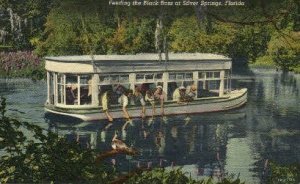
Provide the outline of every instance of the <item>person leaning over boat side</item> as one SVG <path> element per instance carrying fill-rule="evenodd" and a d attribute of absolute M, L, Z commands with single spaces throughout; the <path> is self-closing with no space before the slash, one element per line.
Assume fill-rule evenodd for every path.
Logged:
<path fill-rule="evenodd" d="M 155 89 L 154 96 L 155 100 L 158 100 L 160 103 L 161 111 L 161 115 L 164 115 L 164 104 L 165 96 L 164 92 L 162 88 L 162 86 L 157 86 L 156 91 Z"/>
<path fill-rule="evenodd" d="M 151 90 L 147 90 L 146 93 L 145 97 L 145 101 L 150 103 L 152 107 L 152 118 L 155 114 L 155 101 L 153 93 L 152 94 Z"/>
<path fill-rule="evenodd" d="M 179 88 L 175 89 L 175 91 L 173 93 L 173 101 L 177 102 L 179 104 L 185 104 L 185 97 L 186 93 L 185 95 L 186 90 L 184 86 L 180 86 Z"/>
<path fill-rule="evenodd" d="M 125 118 L 128 119 L 130 119 L 130 116 L 127 110 L 127 108 L 129 101 L 129 96 L 130 98 L 132 94 L 132 90 L 125 90 L 121 97 L 120 97 L 118 101 L 119 101 L 119 102 L 122 106 L 122 110 Z"/>
<path fill-rule="evenodd" d="M 146 104 L 143 96 L 139 87 L 135 87 L 134 97 L 135 103 L 135 105 L 139 103 L 141 104 L 142 108 L 141 117 L 144 118 L 145 116 L 146 109 L 145 106 Z"/>
<path fill-rule="evenodd" d="M 103 94 L 101 99 L 103 112 L 104 112 L 106 116 L 110 123 L 111 122 L 113 121 L 113 119 L 108 110 L 109 108 L 109 103 L 111 95 L 111 91 L 107 91 Z"/>

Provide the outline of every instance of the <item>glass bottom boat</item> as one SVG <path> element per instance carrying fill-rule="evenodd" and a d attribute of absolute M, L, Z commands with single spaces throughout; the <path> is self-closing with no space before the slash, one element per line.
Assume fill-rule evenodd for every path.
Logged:
<path fill-rule="evenodd" d="M 142 96 L 145 97 L 147 91 L 153 91 L 159 85 L 164 93 L 163 104 L 163 115 L 186 114 L 212 112 L 223 111 L 236 108 L 241 106 L 247 102 L 247 89 L 231 90 L 231 73 L 232 63 L 230 58 L 220 55 L 212 54 L 194 53 L 174 54 L 169 54 L 168 61 L 159 61 L 158 54 L 116 55 L 71 56 L 45 57 L 46 63 L 48 91 L 47 100 L 45 104 L 45 110 L 51 113 L 69 116 L 81 119 L 85 121 L 107 119 L 107 117 L 103 111 L 103 101 L 101 100 L 106 92 L 110 91 L 112 95 L 109 104 L 109 112 L 113 118 L 123 118 L 123 113 L 122 108 L 118 101 L 123 92 L 119 90 L 120 85 L 123 89 L 135 91 L 139 87 Z M 183 103 L 179 103 L 174 98 L 175 90 L 186 89 L 191 89 L 193 85 L 195 89 L 193 99 Z M 141 117 L 142 107 L 138 102 L 133 105 L 129 103 L 127 110 L 131 117 Z M 145 109 L 146 107 L 145 116 L 153 116 L 151 103 L 146 102 Z M 155 115 L 161 115 L 161 102 L 156 102 L 155 107 Z"/>

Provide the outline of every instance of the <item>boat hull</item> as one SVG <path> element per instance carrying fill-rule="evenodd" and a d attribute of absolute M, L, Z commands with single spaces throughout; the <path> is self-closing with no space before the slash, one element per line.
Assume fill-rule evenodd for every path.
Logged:
<path fill-rule="evenodd" d="M 200 99 L 194 101 L 187 104 L 181 104 L 166 102 L 164 106 L 164 115 L 192 114 L 199 113 L 215 112 L 224 111 L 232 109 L 237 108 L 243 105 L 247 102 L 247 88 L 242 89 L 233 91 L 229 94 L 222 97 L 215 97 Z M 53 113 L 58 115 L 62 115 L 69 116 L 80 119 L 84 121 L 89 121 L 107 119 L 101 108 L 81 109 L 82 110 L 76 109 L 64 109 L 53 106 L 47 105 L 46 104 L 45 109 L 46 112 Z M 135 107 L 128 107 L 128 111 L 131 117 L 141 117 L 141 107 Z M 113 118 L 123 118 L 123 114 L 120 106 L 119 108 L 114 108 L 109 111 Z M 152 110 L 149 104 L 146 108 L 146 116 L 152 116 Z M 156 115 L 160 115 L 161 110 L 158 103 L 156 106 Z"/>

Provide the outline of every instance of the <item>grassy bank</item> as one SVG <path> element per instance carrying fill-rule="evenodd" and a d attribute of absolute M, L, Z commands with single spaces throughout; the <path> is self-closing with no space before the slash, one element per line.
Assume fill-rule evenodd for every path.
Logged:
<path fill-rule="evenodd" d="M 281 68 L 278 64 L 274 62 L 271 56 L 266 55 L 261 57 L 260 57 L 254 62 L 249 62 L 248 66 L 252 68 L 267 68 L 274 69 L 278 68 L 279 69 Z M 300 72 L 300 65 L 296 66 L 290 66 L 287 70 L 294 72 L 299 74 Z"/>
<path fill-rule="evenodd" d="M 250 62 L 249 65 L 251 67 L 268 68 L 276 68 L 276 63 L 274 62 L 273 61 L 271 57 L 269 56 L 261 56 L 263 57 L 259 57 L 255 62 Z"/>

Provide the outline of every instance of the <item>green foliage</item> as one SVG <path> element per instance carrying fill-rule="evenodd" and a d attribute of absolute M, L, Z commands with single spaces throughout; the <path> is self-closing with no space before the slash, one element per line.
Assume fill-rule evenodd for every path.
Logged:
<path fill-rule="evenodd" d="M 280 67 L 285 70 L 292 70 L 295 68 L 299 68 L 300 66 L 300 36 L 299 32 L 295 32 L 289 29 L 282 30 L 282 34 L 277 33 L 273 35 L 271 41 L 269 42 L 268 51 L 276 65 Z"/>
<path fill-rule="evenodd" d="M 180 18 L 176 19 L 171 26 L 169 33 L 170 39 L 171 41 L 170 46 L 170 50 L 176 52 L 194 52 L 215 53 L 219 53 L 228 54 L 227 52 L 229 44 L 233 41 L 234 35 L 237 30 L 232 26 L 221 23 L 213 23 L 211 31 L 206 33 L 204 24 L 199 23 L 196 17 L 192 16 L 193 17 L 188 17 Z"/>
<path fill-rule="evenodd" d="M 228 48 L 228 52 L 231 57 L 243 57 L 249 59 L 249 61 L 255 62 L 257 58 L 266 55 L 267 45 L 270 39 L 271 29 L 270 27 L 258 26 L 238 26 L 237 25 L 235 33 L 236 32 L 232 42 L 230 44 Z"/>
<path fill-rule="evenodd" d="M 300 182 L 300 164 L 295 164 L 287 166 L 282 166 L 277 164 L 273 162 L 271 162 L 270 165 L 271 169 L 271 173 L 267 180 L 267 183 L 274 184 L 279 184 L 283 183 L 288 184 L 295 184 Z"/>
<path fill-rule="evenodd" d="M 189 177 L 187 177 L 185 173 L 184 174 L 180 168 L 168 171 L 164 169 L 156 169 L 149 171 L 143 172 L 142 174 L 131 177 L 126 183 L 129 184 L 137 183 L 148 184 L 177 184 L 215 184 L 213 183 L 220 184 L 242 184 L 245 182 L 241 182 L 240 179 L 226 179 L 226 178 L 221 181 L 215 181 L 211 178 L 197 181 Z"/>
<path fill-rule="evenodd" d="M 0 30 L 4 30 L 8 33 L 5 40 L 4 45 L 11 45 L 16 50 L 33 50 L 32 46 L 30 43 L 30 39 L 38 36 L 43 32 L 44 26 L 45 21 L 50 9 L 52 6 L 52 0 L 45 1 L 43 0 L 26 0 L 12 1 L 2 0 L 0 3 L 0 11 L 4 13 L 0 19 Z M 11 9 L 13 14 L 14 14 L 15 18 L 13 19 L 14 25 L 12 26 L 11 18 L 8 9 Z"/>
<path fill-rule="evenodd" d="M 275 68 L 276 64 L 273 61 L 272 57 L 268 55 L 266 55 L 264 56 L 259 57 L 254 61 L 256 62 L 251 62 L 249 66 L 254 67 L 270 68 Z"/>
<path fill-rule="evenodd" d="M 210 7 L 206 9 L 200 9 L 186 6 L 170 7 L 133 7 L 109 6 L 107 1 L 91 0 L 87 1 L 81 0 L 71 0 L 61 1 L 55 0 L 48 2 L 37 0 L 22 0 L 23 3 L 12 3 L 8 1 L 3 1 L 3 7 L 10 7 L 22 17 L 32 21 L 32 29 L 26 28 L 28 34 L 24 32 L 25 41 L 35 48 L 35 52 L 40 56 L 51 55 L 110 54 L 131 54 L 145 52 L 155 52 L 155 30 L 158 17 L 162 17 L 163 25 L 163 33 L 167 38 L 170 52 L 200 52 L 224 54 L 233 58 L 242 58 L 254 63 L 259 59 L 257 66 L 265 63 L 270 56 L 274 62 L 283 69 L 294 70 L 299 67 L 298 49 L 299 41 L 291 44 L 285 39 L 281 39 L 282 35 L 289 35 L 288 28 L 294 35 L 299 28 L 299 3 L 292 0 L 277 1 L 266 3 L 259 0 L 247 2 L 246 6 Z"/>
<path fill-rule="evenodd" d="M 1 123 L 0 130 L 0 149 L 2 153 L 0 163 L 1 170 L 0 173 L 0 183 L 16 183 L 51 182 L 74 182 L 78 183 L 87 182 L 92 182 L 103 183 L 110 180 L 109 167 L 104 172 L 105 166 L 101 163 L 95 162 L 96 157 L 96 153 L 91 150 L 82 149 L 76 142 L 69 142 L 56 134 L 49 132 L 47 132 L 36 125 L 25 122 L 19 122 L 18 120 L 11 118 L 5 116 L 5 109 L 6 103 L 4 98 L 1 98 L 1 104 L 0 109 L 1 113 L 0 122 Z M 25 137 L 24 131 L 30 135 Z"/>
<path fill-rule="evenodd" d="M 134 18 L 130 21 L 125 20 L 121 22 L 112 38 L 108 40 L 108 43 L 109 53 L 120 53 L 118 54 L 134 53 L 153 52 L 154 50 L 154 23 L 154 19 L 143 19 Z"/>

